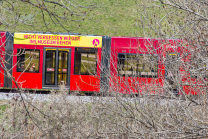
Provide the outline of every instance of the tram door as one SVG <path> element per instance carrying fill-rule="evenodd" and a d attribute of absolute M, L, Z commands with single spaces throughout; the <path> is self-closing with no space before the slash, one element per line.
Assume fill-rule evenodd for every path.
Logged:
<path fill-rule="evenodd" d="M 165 78 L 167 82 L 166 82 L 169 89 L 170 90 L 174 93 L 176 94 L 178 93 L 177 84 L 179 80 L 178 78 L 180 77 L 178 76 L 179 70 L 179 65 L 178 54 L 166 54 L 165 72 Z"/>
<path fill-rule="evenodd" d="M 71 49 L 59 49 L 49 48 L 45 48 L 44 50 L 43 75 L 43 88 L 52 88 L 57 87 L 62 84 L 66 85 L 68 88 L 70 84 L 70 75 Z"/>

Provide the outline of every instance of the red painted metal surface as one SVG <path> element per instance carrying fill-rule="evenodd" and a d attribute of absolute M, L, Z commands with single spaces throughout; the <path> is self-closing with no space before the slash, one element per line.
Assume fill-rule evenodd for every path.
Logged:
<path fill-rule="evenodd" d="M 207 85 L 203 83 L 204 82 L 200 79 L 195 78 L 191 78 L 190 73 L 187 72 L 189 71 L 184 70 L 182 64 L 179 69 L 179 74 L 181 77 L 182 90 L 179 90 L 179 94 L 181 94 L 186 93 L 184 94 L 199 95 L 205 93 L 207 88 Z M 174 53 L 178 54 L 181 58 L 181 61 L 185 62 L 183 63 L 188 63 L 190 62 L 191 54 L 187 55 L 188 53 L 192 51 L 196 51 L 197 50 L 193 47 L 195 46 L 190 46 L 189 43 L 183 40 L 168 40 L 169 42 L 164 45 L 164 51 L 163 49 L 164 55 L 165 57 L 166 55 L 166 53 Z M 188 56 L 183 56 L 186 55 Z M 208 79 L 204 79 L 207 80 L 208 80 Z"/>
<path fill-rule="evenodd" d="M 17 54 L 17 50 L 20 49 L 28 49 L 35 50 L 33 49 L 40 50 L 40 54 L 39 69 L 39 73 L 24 72 L 22 75 L 22 72 L 17 72 L 17 64 L 16 66 L 17 60 L 17 56 L 14 56 L 13 59 L 13 67 L 14 65 L 13 72 L 13 76 L 16 81 L 19 82 L 19 86 L 23 88 L 36 89 L 42 89 L 42 77 L 43 61 L 43 46 L 24 45 L 14 44 L 14 48 L 13 50 L 15 55 Z M 15 83 L 13 81 L 13 86 L 16 87 Z"/>
<path fill-rule="evenodd" d="M 1 57 L 0 63 L 1 61 L 0 66 L 0 87 L 4 87 L 4 71 L 2 67 L 4 67 L 3 63 L 5 48 L 5 41 L 6 35 L 5 37 L 6 33 L 4 32 L 0 32 L 0 36 L 1 34 L 0 39 L 0 59 Z"/>
<path fill-rule="evenodd" d="M 32 73 L 26 72 L 21 75 L 21 72 L 13 72 L 13 77 L 14 75 L 15 80 L 19 82 L 19 86 L 23 88 L 36 89 L 42 89 L 42 73 Z M 16 87 L 15 83 L 13 82 L 14 87 Z"/>
<path fill-rule="evenodd" d="M 14 65 L 13 71 L 13 75 L 15 79 L 19 79 L 18 81 L 22 82 L 20 85 L 24 88 L 29 88 L 42 89 L 42 83 L 43 63 L 43 50 L 45 46 L 37 45 L 39 46 L 31 45 L 26 45 L 14 44 L 14 54 L 17 54 L 17 49 L 21 49 L 19 48 L 26 49 L 35 49 L 40 50 L 40 58 L 39 73 L 29 73 L 29 72 L 21 74 L 21 72 L 17 72 L 17 66 L 15 65 L 17 62 L 17 56 L 13 57 L 13 67 Z M 62 48 L 71 48 L 71 62 L 70 69 L 70 86 L 71 90 L 91 91 L 99 91 L 99 82 L 100 82 L 98 78 L 100 75 L 100 65 L 97 66 L 97 76 L 83 75 L 73 75 L 74 73 L 74 61 L 75 47 L 54 46 L 53 46 L 46 46 L 48 47 L 52 47 L 61 49 Z M 98 59 L 98 63 L 100 63 L 101 57 L 101 48 L 98 48 L 98 52 L 97 55 Z"/>
<path fill-rule="evenodd" d="M 110 84 L 111 88 L 110 92 L 111 91 L 119 93 L 121 92 L 127 94 L 137 93 L 144 94 L 148 92 L 149 93 L 153 93 L 153 94 L 157 93 L 158 95 L 158 92 L 163 93 L 161 92 L 162 88 L 162 80 L 158 78 L 151 78 L 133 77 L 118 77 L 120 76 L 116 77 L 110 78 Z M 161 88 L 159 87 L 160 85 L 161 87 Z"/>
<path fill-rule="evenodd" d="M 157 40 L 146 38 L 139 38 L 119 37 L 112 37 L 111 52 L 111 74 L 112 78 L 110 80 L 111 91 L 113 91 L 125 93 L 144 93 L 144 89 L 145 90 L 151 93 L 161 92 L 161 90 L 159 91 L 155 88 L 162 88 L 163 84 L 164 76 L 165 72 L 164 67 L 159 60 L 158 67 L 158 77 L 156 78 L 133 77 L 127 77 L 117 76 L 117 68 L 118 54 L 121 53 L 142 54 L 156 54 L 160 57 L 164 55 L 161 54 L 162 50 L 159 45 L 158 46 Z"/>
<path fill-rule="evenodd" d="M 98 76 L 82 75 L 71 75 L 70 80 L 70 90 L 86 91 L 99 91 L 100 87 L 100 80 Z"/>
<path fill-rule="evenodd" d="M 101 66 L 100 64 L 101 62 L 101 53 L 102 49 L 100 48 L 98 48 L 97 57 L 97 74 L 96 76 L 92 75 L 74 75 L 74 52 L 72 52 L 71 61 L 71 68 L 73 68 L 73 72 L 71 69 L 70 82 L 70 90 L 88 91 L 99 91 L 100 89 L 100 76 L 101 68 L 100 70 Z M 73 65 L 72 63 L 73 61 Z"/>
<path fill-rule="evenodd" d="M 180 42 L 180 40 L 167 40 L 170 42 L 166 44 L 161 43 L 159 39 L 141 38 L 119 37 L 111 37 L 111 48 L 110 71 L 110 91 L 114 91 L 124 93 L 139 93 L 141 94 L 145 92 L 154 93 L 163 93 L 163 89 L 165 78 L 165 66 L 163 61 L 166 56 L 166 53 L 177 53 L 181 55 L 185 53 L 189 52 L 188 45 L 186 49 L 186 47 L 174 47 L 177 46 L 176 42 Z M 71 48 L 70 83 L 70 90 L 89 91 L 99 91 L 100 89 L 101 55 L 102 48 L 98 48 L 97 58 L 97 76 L 85 75 L 74 75 L 75 48 L 75 47 L 54 46 L 32 45 L 28 45 L 14 44 L 14 54 L 17 54 L 17 49 L 35 49 L 40 50 L 40 58 L 39 73 L 32 73 L 26 72 L 21 75 L 21 72 L 17 72 L 17 68 L 15 64 L 17 63 L 17 58 L 15 55 L 13 58 L 13 77 L 21 83 L 19 85 L 24 88 L 42 89 L 43 62 L 43 51 L 44 47 L 65 48 Z M 118 76 L 117 70 L 118 54 L 120 53 L 145 54 L 154 54 L 158 55 L 159 59 L 158 64 L 158 78 L 131 77 Z M 187 94 L 191 94 L 195 95 L 201 93 L 206 93 L 202 89 L 207 87 L 202 85 L 202 81 L 195 78 L 190 78 L 186 72 L 181 67 L 179 71 L 183 76 L 182 80 L 182 84 L 183 91 Z M 0 65 L 0 87 L 3 87 L 4 83 L 4 79 L 3 70 Z M 0 32 L 3 37 L 0 41 L 0 46 L 5 46 L 5 32 Z M 0 47 L 0 57 L 4 59 L 3 51 L 4 53 L 4 47 Z M 184 58 L 183 57 L 183 61 L 189 61 L 189 56 L 188 56 Z M 15 87 L 14 82 L 13 83 L 13 87 Z M 191 86 L 186 84 L 193 84 Z"/>
<path fill-rule="evenodd" d="M 75 48 L 72 48 L 71 59 L 71 67 L 70 84 L 70 90 L 88 91 L 99 91 L 100 89 L 100 72 L 101 68 L 100 70 L 101 64 L 100 66 L 101 57 L 101 53 L 102 49 L 100 48 L 98 48 L 97 59 L 98 62 L 97 67 L 97 76 L 89 75 L 74 75 L 74 63 L 75 59 L 74 61 Z"/>

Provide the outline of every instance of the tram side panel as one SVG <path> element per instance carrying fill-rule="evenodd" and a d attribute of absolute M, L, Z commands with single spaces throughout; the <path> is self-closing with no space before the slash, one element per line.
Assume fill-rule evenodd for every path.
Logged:
<path fill-rule="evenodd" d="M 181 94 L 183 93 L 195 95 L 199 95 L 203 94 L 207 92 L 207 85 L 206 83 L 208 79 L 208 73 L 207 66 L 208 54 L 207 50 L 202 51 L 202 49 L 199 50 L 194 47 L 195 46 L 186 45 L 186 47 L 183 47 L 183 52 L 182 50 L 183 57 L 182 61 L 183 59 L 184 67 L 183 65 L 180 69 L 180 73 L 182 77 L 181 81 L 183 89 L 180 93 Z M 199 58 L 199 54 L 201 55 Z M 203 44 L 199 44 L 202 45 L 203 47 Z M 198 41 L 197 43 L 199 43 Z M 187 69 L 188 67 L 188 71 Z"/>
<path fill-rule="evenodd" d="M 38 89 L 42 89 L 42 82 L 43 56 L 43 46 L 37 45 L 28 45 L 14 44 L 14 54 L 17 55 L 13 57 L 13 67 L 14 65 L 13 72 L 13 76 L 15 80 L 21 88 Z M 14 81 L 13 83 L 16 88 L 18 88 L 17 87 Z"/>
<path fill-rule="evenodd" d="M 151 93 L 162 92 L 157 88 L 161 88 L 162 83 L 160 82 L 163 82 L 161 77 L 160 76 L 162 71 L 159 67 L 158 62 L 158 51 L 156 51 L 156 47 L 160 47 L 154 44 L 156 44 L 153 39 L 141 38 L 116 37 L 112 37 L 111 52 L 111 76 L 110 81 L 111 91 L 125 93 Z M 147 60 L 146 62 L 144 61 Z"/>
<path fill-rule="evenodd" d="M 102 39 L 102 48 L 85 48 L 79 47 L 81 48 L 76 47 L 73 52 L 72 52 L 74 56 L 72 58 L 72 66 L 73 68 L 71 73 L 70 84 L 70 90 L 89 91 L 94 91 L 99 92 L 101 88 L 103 93 L 108 92 L 109 88 L 109 84 L 110 64 L 110 48 L 111 38 L 106 37 L 108 36 L 103 36 Z"/>
<path fill-rule="evenodd" d="M 164 55 L 163 62 L 165 66 L 165 69 L 164 84 L 167 89 L 168 90 L 175 94 L 184 94 L 182 93 L 190 94 L 194 94 L 193 89 L 192 91 L 188 90 L 186 86 L 184 86 L 185 81 L 186 81 L 188 76 L 189 76 L 188 72 L 184 70 L 184 64 L 187 63 L 189 58 L 186 55 L 189 53 L 187 47 L 188 49 L 188 47 L 185 42 L 186 41 L 174 39 L 170 39 L 168 40 L 160 40 L 159 42 L 161 46 L 162 46 L 164 51 L 163 50 Z"/>
<path fill-rule="evenodd" d="M 175 88 L 176 88 L 178 94 L 187 94 L 198 95 L 202 94 L 206 92 L 207 85 L 205 84 L 204 84 L 203 80 L 207 80 L 208 74 L 207 70 L 196 70 L 201 68 L 204 69 L 206 68 L 206 59 L 205 61 L 198 59 L 193 59 L 194 55 L 198 54 L 197 50 L 194 49 L 194 47 L 189 45 L 190 43 L 183 40 L 166 40 L 168 41 L 162 43 L 166 44 L 164 46 L 165 57 L 167 61 L 171 61 L 165 65 L 166 70 L 166 74 L 165 79 L 168 81 L 173 80 L 172 84 L 169 83 L 170 87 Z M 206 51 L 205 53 L 204 51 L 203 58 L 207 59 L 208 55 Z M 175 78 L 174 75 L 174 70 L 178 71 L 177 72 Z M 203 76 L 202 78 L 196 76 L 197 74 Z M 193 64 L 197 61 L 197 65 Z M 173 74 L 173 77 L 168 76 Z M 197 71 L 202 73 L 196 73 Z"/>
<path fill-rule="evenodd" d="M 38 33 L 39 34 L 27 33 L 16 33 L 16 36 L 21 38 L 24 37 L 29 36 L 29 38 L 15 40 L 14 49 L 15 54 L 19 55 L 13 58 L 13 66 L 15 67 L 13 70 L 13 75 L 15 79 L 19 83 L 20 87 L 26 88 L 41 89 L 48 89 L 57 88 L 61 83 L 65 83 L 70 82 L 70 90 L 89 91 L 99 91 L 100 84 L 99 82 L 100 70 L 101 50 L 102 38 L 98 36 L 76 36 L 72 34 L 72 36 L 68 35 L 59 35 L 56 37 L 50 34 Z M 57 43 L 57 45 L 39 44 L 42 42 L 50 42 L 49 38 L 58 39 L 62 39 L 62 41 L 70 38 L 71 43 L 68 43 L 69 41 L 66 43 L 60 44 L 58 40 L 52 42 L 53 43 Z M 67 68 L 65 62 L 69 63 L 68 64 Z M 70 59 L 65 61 L 65 58 Z M 48 56 L 49 59 L 47 59 L 47 54 Z"/>
<path fill-rule="evenodd" d="M 73 67 L 73 69 L 70 76 L 70 90 L 87 91 L 97 91 L 97 93 L 100 89 L 100 69 L 101 53 L 102 49 L 100 48 L 75 48 L 74 52 L 72 52 L 74 56 L 73 56 L 71 60 L 74 64 L 72 65 Z"/>

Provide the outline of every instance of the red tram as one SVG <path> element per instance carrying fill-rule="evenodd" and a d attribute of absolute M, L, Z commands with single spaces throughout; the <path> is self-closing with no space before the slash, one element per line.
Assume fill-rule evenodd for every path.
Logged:
<path fill-rule="evenodd" d="M 173 61 L 177 56 L 185 54 L 183 53 L 188 51 L 181 47 L 174 48 L 176 42 L 173 40 L 169 40 L 169 43 L 163 44 L 158 39 L 142 38 L 119 37 L 95 36 L 91 35 L 69 34 L 31 33 L 21 32 L 23 33 L 17 33 L 1 32 L 0 51 L 1 61 L 6 60 L 7 62 L 1 62 L 0 71 L 0 87 L 12 88 L 16 88 L 18 84 L 21 88 L 38 89 L 57 89 L 60 84 L 65 84 L 70 90 L 89 91 L 96 91 L 105 90 L 122 92 L 127 93 L 141 93 L 145 90 L 149 90 L 149 92 L 164 92 L 163 88 L 166 78 L 167 69 L 171 68 L 169 64 L 165 64 L 163 58 L 171 58 Z M 184 73 L 181 79 L 184 85 L 182 86 L 185 93 L 189 93 L 196 94 L 197 92 L 189 85 L 184 83 L 197 82 L 195 78 L 186 78 Z M 173 74 L 183 74 L 183 67 L 177 67 Z M 17 83 L 6 77 L 12 75 Z M 12 69 L 7 74 L 3 68 Z M 180 93 L 178 89 L 172 90 L 178 93 Z M 151 61 L 152 64 L 148 64 L 147 60 Z M 187 60 L 183 57 L 183 61 Z M 136 61 L 135 66 L 133 63 Z"/>

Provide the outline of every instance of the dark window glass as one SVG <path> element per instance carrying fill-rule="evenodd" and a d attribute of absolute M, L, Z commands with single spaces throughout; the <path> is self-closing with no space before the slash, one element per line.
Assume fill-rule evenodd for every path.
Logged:
<path fill-rule="evenodd" d="M 123 76 L 129 76 L 144 77 L 149 77 L 147 78 L 155 77 L 153 78 L 157 77 L 158 71 L 158 63 L 157 56 L 151 55 L 141 55 L 123 54 L 119 54 L 118 59 L 118 64 L 117 68 L 118 72 L 118 75 Z"/>
<path fill-rule="evenodd" d="M 67 81 L 68 67 L 68 52 L 66 51 L 59 51 L 58 54 L 58 62 L 59 60 L 58 65 L 58 84 L 59 84 L 63 83 L 67 85 Z"/>
<path fill-rule="evenodd" d="M 18 49 L 17 64 L 17 72 L 34 72 L 38 73 L 39 71 L 39 64 L 40 58 L 39 60 L 40 51 L 38 50 L 30 50 Z"/>
<path fill-rule="evenodd" d="M 46 50 L 46 54 L 45 65 L 45 84 L 48 85 L 55 85 L 55 72 L 56 68 L 55 70 L 56 64 L 55 66 L 56 62 L 55 64 L 56 58 L 56 50 Z"/>
<path fill-rule="evenodd" d="M 75 53 L 75 63 L 74 74 L 81 75 L 96 75 L 97 71 L 97 50 L 93 48 L 87 48 L 86 50 L 83 48 L 76 48 Z M 80 49 L 82 50 L 79 50 Z"/>

